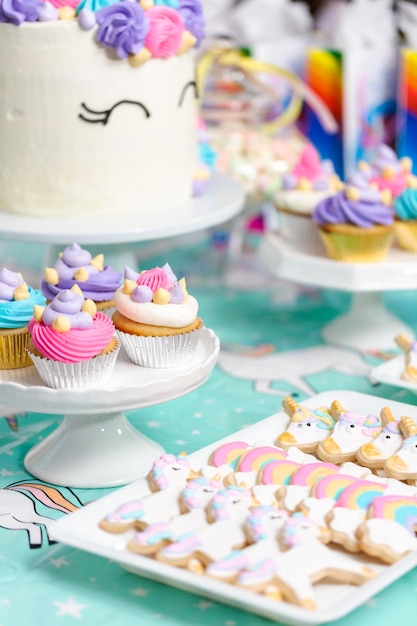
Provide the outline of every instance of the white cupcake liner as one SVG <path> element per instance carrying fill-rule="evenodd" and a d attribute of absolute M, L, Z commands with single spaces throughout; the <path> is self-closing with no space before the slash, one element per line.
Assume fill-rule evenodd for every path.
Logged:
<path fill-rule="evenodd" d="M 111 352 L 97 356 L 88 360 L 75 363 L 63 363 L 35 355 L 28 351 L 29 354 L 43 382 L 49 387 L 56 389 L 89 389 L 102 386 L 107 382 L 111 375 L 120 349 L 120 341 L 117 339 L 117 345 Z"/>
<path fill-rule="evenodd" d="M 159 337 L 133 335 L 117 330 L 116 333 L 122 344 L 130 360 L 137 365 L 152 368 L 168 368 L 180 366 L 190 362 L 197 347 L 200 335 L 201 327 L 190 332 L 176 335 Z"/>
<path fill-rule="evenodd" d="M 324 252 L 324 247 L 319 234 L 317 226 L 310 216 L 306 216 L 298 215 L 284 211 L 278 209 L 280 232 L 283 238 L 311 252 Z"/>

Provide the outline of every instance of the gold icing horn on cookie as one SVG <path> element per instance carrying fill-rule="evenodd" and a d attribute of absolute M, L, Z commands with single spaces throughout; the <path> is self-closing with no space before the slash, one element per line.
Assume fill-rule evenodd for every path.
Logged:
<path fill-rule="evenodd" d="M 341 417 L 340 416 L 346 413 L 346 409 L 343 406 L 339 400 L 334 400 L 331 405 L 330 408 L 330 413 L 332 417 L 336 420 L 337 420 Z"/>
<path fill-rule="evenodd" d="M 388 407 L 383 407 L 380 412 L 380 417 L 383 425 L 385 425 L 391 422 L 395 422 L 396 420 L 390 408 Z"/>
<path fill-rule="evenodd" d="M 300 409 L 300 405 L 290 396 L 285 396 L 282 402 L 282 406 L 285 412 L 291 417 L 296 411 Z"/>
<path fill-rule="evenodd" d="M 57 285 L 59 281 L 59 276 L 57 270 L 54 268 L 47 267 L 44 271 L 44 275 L 45 281 L 49 284 L 53 285 Z"/>
<path fill-rule="evenodd" d="M 404 334 L 399 334 L 395 337 L 395 341 L 400 348 L 405 352 L 408 352 L 410 348 L 411 342 L 411 340 Z"/>
<path fill-rule="evenodd" d="M 412 436 L 417 434 L 417 425 L 413 420 L 413 419 L 407 416 L 404 416 L 400 418 L 400 428 L 405 438 Z"/>
<path fill-rule="evenodd" d="M 29 297 L 29 293 L 27 284 L 24 282 L 20 285 L 14 290 L 13 297 L 15 301 L 28 299 Z"/>

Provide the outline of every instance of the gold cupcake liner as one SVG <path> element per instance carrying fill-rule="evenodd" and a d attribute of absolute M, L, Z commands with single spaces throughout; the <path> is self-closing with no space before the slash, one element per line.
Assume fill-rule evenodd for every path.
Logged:
<path fill-rule="evenodd" d="M 122 331 L 116 330 L 116 333 L 122 344 L 130 360 L 137 365 L 145 367 L 162 369 L 166 368 L 177 367 L 189 363 L 192 359 L 197 347 L 199 340 L 201 328 L 185 333 L 175 335 L 158 337 L 154 336 L 142 336 L 129 334 Z"/>
<path fill-rule="evenodd" d="M 7 370 L 23 368 L 31 366 L 33 364 L 27 352 L 30 336 L 26 326 L 24 329 L 10 329 L 10 333 L 4 329 L 0 336 L 0 370 Z"/>
<path fill-rule="evenodd" d="M 115 348 L 111 351 L 97 356 L 88 360 L 75 363 L 64 363 L 48 359 L 29 352 L 30 357 L 44 383 L 49 387 L 56 389 L 89 389 L 103 386 L 109 379 L 113 371 L 120 348 L 120 341 L 117 339 Z"/>
<path fill-rule="evenodd" d="M 327 224 L 319 227 L 319 232 L 325 247 L 328 256 L 333 259 L 346 262 L 361 263 L 377 262 L 384 259 L 392 243 L 394 232 L 394 227 L 386 226 L 375 226 L 368 229 L 364 229 L 346 224 L 337 225 Z"/>
<path fill-rule="evenodd" d="M 400 248 L 408 251 L 417 252 L 417 220 L 410 220 L 406 221 L 396 220 L 394 224 L 394 230 L 396 239 L 398 244 Z"/>

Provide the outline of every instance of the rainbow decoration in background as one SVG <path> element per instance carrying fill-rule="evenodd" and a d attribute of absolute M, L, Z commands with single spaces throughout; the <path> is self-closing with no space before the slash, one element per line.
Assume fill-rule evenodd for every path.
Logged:
<path fill-rule="evenodd" d="M 405 49 L 401 51 L 400 60 L 397 102 L 397 149 L 399 157 L 408 156 L 413 160 L 413 173 L 417 174 L 417 144 L 416 140 L 417 134 L 417 50 Z"/>
<path fill-rule="evenodd" d="M 341 52 L 325 49 L 310 49 L 307 58 L 305 82 L 322 100 L 332 113 L 339 126 L 339 131 L 334 134 L 327 133 L 323 128 L 317 116 L 311 108 L 305 105 L 301 123 L 303 132 L 317 149 L 323 159 L 330 159 L 333 163 L 337 173 L 343 180 L 344 176 L 343 129 L 343 60 Z"/>

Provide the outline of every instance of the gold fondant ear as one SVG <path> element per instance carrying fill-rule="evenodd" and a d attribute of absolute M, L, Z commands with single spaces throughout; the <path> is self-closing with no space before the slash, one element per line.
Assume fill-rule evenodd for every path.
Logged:
<path fill-rule="evenodd" d="M 26 283 L 23 283 L 17 287 L 14 291 L 14 292 L 13 296 L 15 301 L 21 300 L 25 300 L 29 298 L 29 294 L 28 287 Z"/>
<path fill-rule="evenodd" d="M 72 291 L 77 294 L 84 297 L 81 289 L 78 284 L 74 284 L 71 288 L 71 292 Z"/>
<path fill-rule="evenodd" d="M 128 55 L 128 60 L 131 66 L 135 67 L 139 67 L 148 61 L 152 56 L 151 52 L 146 48 L 144 47 L 138 54 L 134 54 Z"/>
<path fill-rule="evenodd" d="M 58 273 L 56 269 L 47 267 L 46 269 L 45 267 L 44 275 L 45 281 L 49 284 L 53 285 L 57 285 L 59 281 L 59 277 Z"/>
<path fill-rule="evenodd" d="M 80 267 L 74 274 L 74 279 L 80 282 L 85 282 L 89 279 L 89 274 L 85 267 Z"/>
<path fill-rule="evenodd" d="M 35 305 L 33 311 L 33 316 L 36 322 L 40 322 L 42 320 L 42 316 L 45 306 Z"/>
<path fill-rule="evenodd" d="M 123 293 L 129 295 L 132 293 L 133 289 L 135 289 L 137 286 L 137 282 L 132 280 L 126 279 L 125 278 L 122 290 Z"/>
<path fill-rule="evenodd" d="M 56 331 L 61 333 L 69 331 L 71 327 L 71 323 L 69 318 L 65 316 L 58 316 L 53 320 L 52 324 L 52 328 Z"/>
<path fill-rule="evenodd" d="M 104 268 L 104 255 L 102 254 L 98 254 L 90 261 L 90 265 L 91 265 L 101 272 Z"/>
<path fill-rule="evenodd" d="M 189 32 L 190 31 L 185 30 L 182 35 L 181 42 L 180 46 L 177 52 L 177 54 L 183 54 L 196 45 L 197 41 L 196 37 Z"/>
<path fill-rule="evenodd" d="M 93 317 L 97 312 L 97 307 L 93 300 L 91 299 L 86 299 L 83 304 L 82 307 L 82 311 L 89 314 Z"/>
<path fill-rule="evenodd" d="M 169 291 L 163 288 L 159 288 L 154 292 L 152 300 L 155 304 L 165 305 L 169 303 L 170 299 L 170 296 Z"/>

